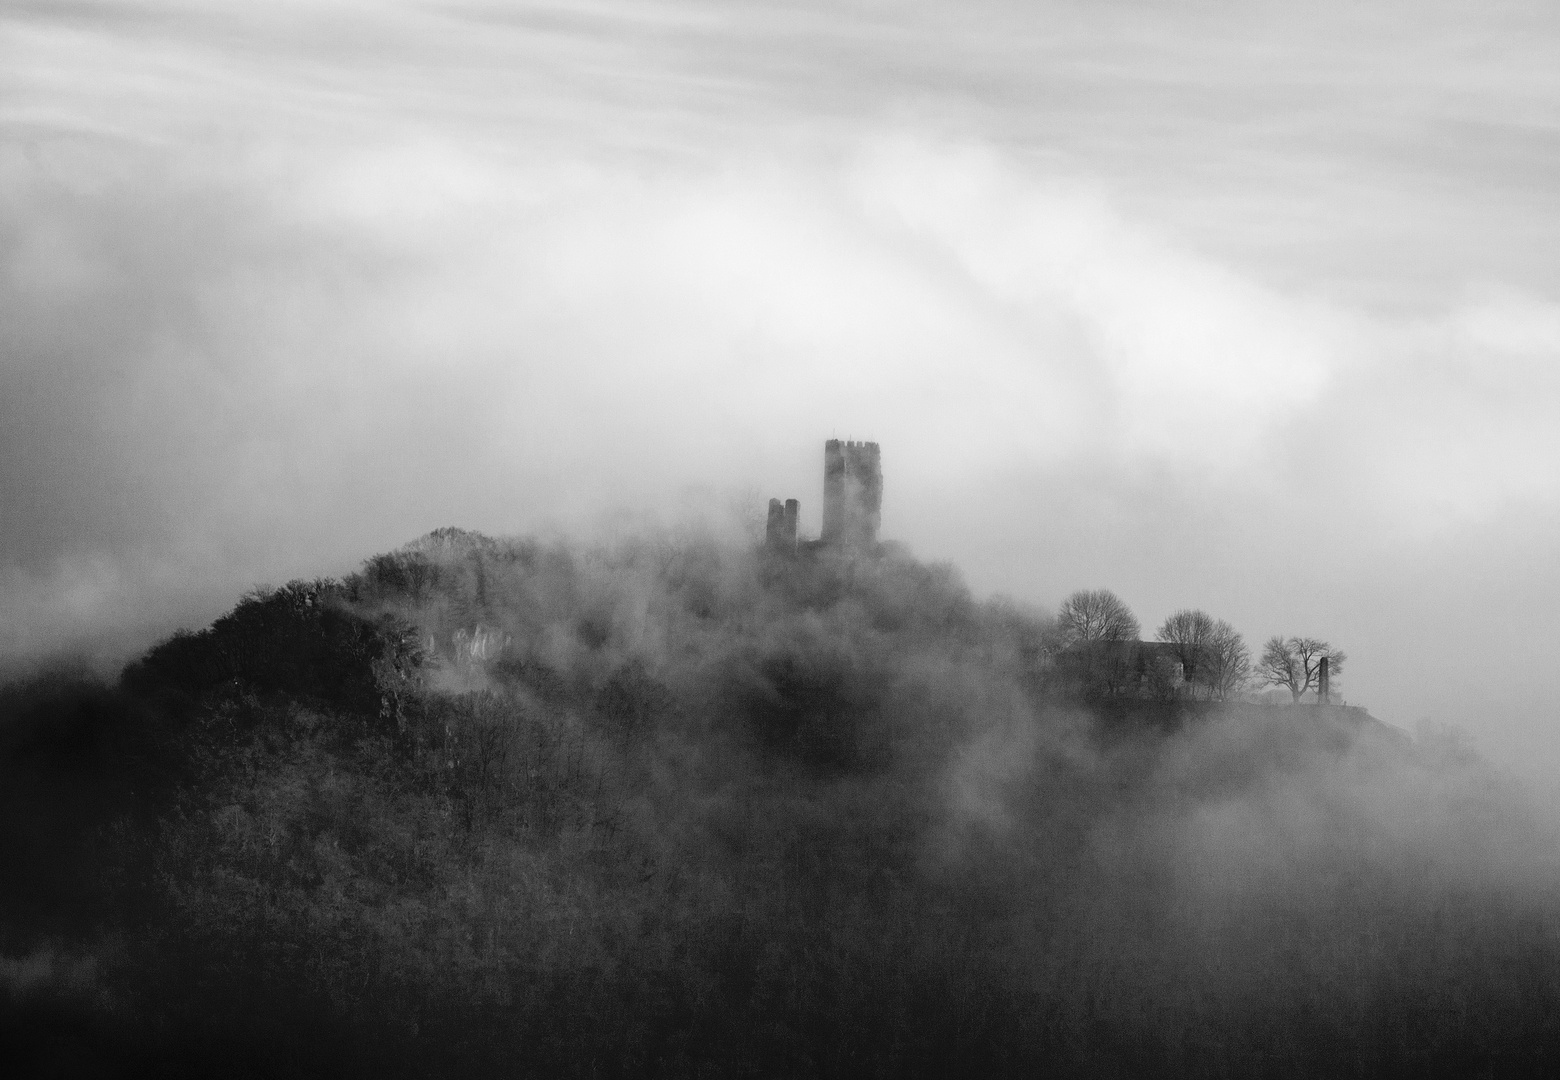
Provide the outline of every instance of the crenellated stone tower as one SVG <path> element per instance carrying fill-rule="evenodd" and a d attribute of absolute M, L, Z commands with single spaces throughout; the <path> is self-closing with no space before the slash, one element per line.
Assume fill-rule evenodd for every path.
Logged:
<path fill-rule="evenodd" d="M 872 442 L 843 442 L 833 439 L 826 441 L 824 460 L 824 502 L 821 540 L 825 545 L 866 546 L 876 543 L 881 518 L 882 482 L 879 444 Z"/>

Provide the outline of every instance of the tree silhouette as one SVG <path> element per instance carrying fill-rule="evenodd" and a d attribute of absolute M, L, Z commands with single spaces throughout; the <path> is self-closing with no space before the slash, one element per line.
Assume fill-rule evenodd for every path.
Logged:
<path fill-rule="evenodd" d="M 1108 589 L 1076 591 L 1063 602 L 1058 614 L 1059 629 L 1066 645 L 1072 646 L 1101 641 L 1121 641 L 1137 639 L 1141 625 L 1125 603 Z"/>
<path fill-rule="evenodd" d="M 1298 703 L 1303 695 L 1316 686 L 1322 659 L 1326 658 L 1329 662 L 1330 675 L 1340 672 L 1347 655 L 1340 650 L 1335 650 L 1328 642 L 1311 638 L 1274 636 L 1266 642 L 1255 672 L 1257 678 L 1268 685 L 1281 686 L 1291 691 L 1292 703 Z"/>
<path fill-rule="evenodd" d="M 1211 697 L 1222 701 L 1238 692 L 1250 675 L 1250 656 L 1242 636 L 1232 625 L 1223 620 L 1216 620 L 1201 610 L 1183 609 L 1168 617 L 1157 633 L 1158 639 L 1172 645 L 1182 666 L 1183 677 L 1188 683 L 1201 688 Z"/>

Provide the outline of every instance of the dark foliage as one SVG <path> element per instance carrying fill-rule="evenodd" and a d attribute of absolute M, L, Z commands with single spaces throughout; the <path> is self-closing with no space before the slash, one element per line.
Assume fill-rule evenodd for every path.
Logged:
<path fill-rule="evenodd" d="M 312 582 L 294 581 L 281 588 L 257 590 L 204 631 L 177 633 L 125 670 L 121 683 L 135 693 L 186 706 L 212 692 L 236 687 L 364 715 L 389 715 L 394 707 L 384 688 L 384 675 L 403 675 L 418 664 L 415 630 L 389 617 L 370 619 L 346 606 L 346 590 L 340 582 L 321 580 Z"/>
<path fill-rule="evenodd" d="M 890 673 L 886 666 L 858 652 L 838 652 L 828 638 L 813 632 L 761 645 L 733 665 L 731 690 L 734 715 L 745 717 L 755 737 L 770 751 L 825 771 L 847 773 L 885 764 L 891 748 L 887 744 L 883 713 L 889 694 Z"/>
<path fill-rule="evenodd" d="M 130 846 L 114 845 L 108 833 L 115 821 L 150 814 L 171 789 L 173 777 L 166 753 L 167 725 L 140 701 L 82 672 L 45 672 L 0 690 L 0 910 L 6 944 L 14 927 L 27 926 L 33 932 L 76 933 L 128 899 L 123 893 L 125 862 L 138 854 Z"/>

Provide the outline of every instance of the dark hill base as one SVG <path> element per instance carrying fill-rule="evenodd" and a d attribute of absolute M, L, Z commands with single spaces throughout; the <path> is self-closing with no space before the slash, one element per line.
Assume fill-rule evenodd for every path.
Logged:
<path fill-rule="evenodd" d="M 854 561 L 824 550 L 784 561 L 694 538 L 659 537 L 591 551 L 440 530 L 338 582 L 301 583 L 251 596 L 209 629 L 159 645 L 110 688 L 80 678 L 42 679 L 0 693 L 0 781 L 4 782 L 0 1048 L 24 1075 L 208 1076 L 1328 1076 L 1542 1074 L 1560 1048 L 1560 891 L 1553 844 L 1516 791 L 1465 751 L 1417 744 L 1358 710 L 1068 701 L 1050 677 L 1047 622 L 1000 604 L 975 603 L 954 572 L 888 550 Z"/>

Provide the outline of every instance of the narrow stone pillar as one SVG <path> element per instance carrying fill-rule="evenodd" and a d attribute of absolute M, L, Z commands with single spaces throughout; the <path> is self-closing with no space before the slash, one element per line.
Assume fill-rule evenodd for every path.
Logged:
<path fill-rule="evenodd" d="M 785 525 L 784 518 L 784 506 L 778 498 L 770 498 L 768 505 L 768 512 L 765 539 L 766 547 L 777 550 L 783 546 L 783 537 Z"/>

